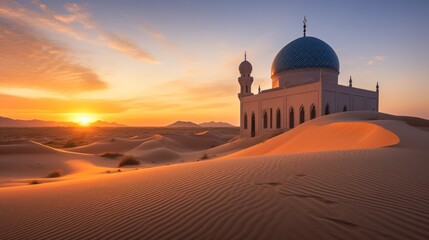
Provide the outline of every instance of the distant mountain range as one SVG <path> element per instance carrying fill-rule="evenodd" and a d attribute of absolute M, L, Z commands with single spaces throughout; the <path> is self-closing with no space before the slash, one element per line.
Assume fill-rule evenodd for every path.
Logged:
<path fill-rule="evenodd" d="M 194 128 L 203 127 L 207 128 L 214 127 L 235 127 L 235 126 L 228 123 L 222 122 L 216 122 L 212 121 L 210 122 L 206 122 L 198 124 L 188 121 L 178 121 L 176 122 L 166 126 L 167 127 L 187 128 Z"/>
<path fill-rule="evenodd" d="M 233 125 L 225 122 L 217 122 L 211 121 L 209 122 L 205 122 L 198 124 L 199 126 L 204 127 L 237 127 Z"/>
<path fill-rule="evenodd" d="M 74 127 L 81 126 L 77 123 L 73 122 L 58 122 L 52 121 L 36 120 L 38 119 L 32 120 L 25 120 L 13 119 L 4 117 L 0 117 L 0 127 Z M 98 121 L 91 123 L 90 126 L 97 127 L 126 127 L 126 125 L 121 124 L 113 122 L 106 122 L 98 120 Z"/>
<path fill-rule="evenodd" d="M 35 120 L 25 120 L 13 119 L 5 117 L 0 117 L 0 127 L 77 127 L 82 126 L 78 123 L 74 122 L 64 122 L 48 121 L 33 119 Z M 205 122 L 198 124 L 188 121 L 178 121 L 165 127 L 190 128 L 197 128 L 202 127 L 206 128 L 217 127 L 221 128 L 236 127 L 236 126 L 223 122 L 216 122 L 212 121 L 208 122 Z M 127 125 L 122 124 L 114 122 L 107 122 L 99 120 L 89 124 L 93 127 L 127 127 Z"/>

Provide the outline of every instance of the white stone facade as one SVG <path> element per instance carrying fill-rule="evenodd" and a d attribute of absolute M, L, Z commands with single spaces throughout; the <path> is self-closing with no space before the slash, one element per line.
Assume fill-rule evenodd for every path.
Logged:
<path fill-rule="evenodd" d="M 246 137 L 250 137 L 274 131 L 283 130 L 288 130 L 314 118 L 331 113 L 346 111 L 356 111 L 361 110 L 378 111 L 379 100 L 378 83 L 376 91 L 371 91 L 352 87 L 352 83 L 350 78 L 350 86 L 343 86 L 338 84 L 339 67 L 336 69 L 324 67 L 311 67 L 299 68 L 278 72 L 272 71 L 272 88 L 253 94 L 252 89 L 253 77 L 251 77 L 251 64 L 246 60 L 241 63 L 239 68 L 241 76 L 238 79 L 240 86 L 240 92 L 238 95 L 240 102 L 240 120 L 241 136 Z M 319 64 L 312 64 L 316 66 Z"/>

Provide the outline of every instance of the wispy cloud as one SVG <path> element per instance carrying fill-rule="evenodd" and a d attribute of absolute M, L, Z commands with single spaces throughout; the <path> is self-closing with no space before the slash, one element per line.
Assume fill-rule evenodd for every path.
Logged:
<path fill-rule="evenodd" d="M 124 38 L 114 34 L 105 32 L 101 34 L 101 39 L 102 39 L 106 42 L 109 47 L 118 51 L 124 53 L 137 59 L 153 63 L 158 63 L 158 61 L 155 57 L 148 53 L 144 50 L 137 46 L 137 44 L 130 42 L 132 41 L 127 40 Z"/>
<path fill-rule="evenodd" d="M 97 74 L 91 69 L 82 65 L 73 59 L 67 49 L 45 38 L 40 34 L 25 26 L 25 23 L 20 24 L 15 21 L 13 22 L 0 17 L 0 51 L 1 55 L 0 62 L 0 85 L 6 87 L 20 87 L 51 90 L 52 91 L 72 93 L 99 90 L 107 88 L 107 84 L 99 78 Z"/>
<path fill-rule="evenodd" d="M 0 1 L 0 16 L 13 20 L 18 20 L 29 24 L 33 26 L 42 28 L 46 30 L 53 31 L 66 35 L 73 38 L 81 40 L 84 38 L 84 34 L 76 31 L 71 27 L 53 19 L 51 15 L 52 11 L 48 10 L 46 5 L 32 1 L 36 4 L 44 11 L 40 12 L 30 9 L 23 5 L 15 1 L 7 0 L 4 1 Z"/>
<path fill-rule="evenodd" d="M 95 20 L 93 18 L 91 13 L 86 10 L 81 6 L 79 4 L 73 3 L 66 3 L 65 6 L 66 10 L 70 13 L 67 15 L 61 15 L 52 11 L 49 13 L 56 19 L 65 23 L 70 23 L 75 22 L 79 23 L 85 27 L 87 29 L 95 29 L 97 28 L 97 24 Z"/>
<path fill-rule="evenodd" d="M 371 58 L 370 59 L 368 62 L 369 65 L 371 65 L 377 62 L 383 62 L 385 60 L 385 56 L 375 56 Z"/>
<path fill-rule="evenodd" d="M 66 35 L 75 39 L 97 44 L 103 44 L 111 49 L 141 61 L 153 63 L 159 62 L 155 57 L 146 50 L 129 40 L 114 33 L 104 30 L 97 22 L 89 11 L 81 5 L 76 3 L 66 3 L 64 6 L 66 14 L 61 14 L 51 8 L 45 4 L 37 0 L 31 1 L 39 10 L 33 9 L 14 1 L 6 0 L 0 3 L 0 15 L 7 18 L 22 21 L 44 31 L 51 31 Z"/>
<path fill-rule="evenodd" d="M 179 49 L 179 45 L 167 39 L 163 33 L 156 29 L 152 26 L 148 24 L 143 24 L 140 29 L 147 35 L 153 39 L 156 42 L 161 45 L 165 49 L 170 51 Z"/>

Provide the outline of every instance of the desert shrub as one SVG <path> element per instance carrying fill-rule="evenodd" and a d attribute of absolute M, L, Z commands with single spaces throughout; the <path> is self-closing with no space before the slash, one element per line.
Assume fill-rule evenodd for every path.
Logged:
<path fill-rule="evenodd" d="M 105 158 L 114 159 L 118 158 L 119 157 L 123 156 L 123 154 L 119 153 L 103 153 L 105 154 L 101 154 L 100 156 Z"/>
<path fill-rule="evenodd" d="M 201 160 L 205 160 L 210 158 L 209 157 L 207 153 L 203 153 L 205 154 L 201 157 Z"/>
<path fill-rule="evenodd" d="M 31 185 L 35 184 L 39 184 L 42 183 L 37 180 L 32 180 L 32 182 L 31 180 L 29 184 Z"/>
<path fill-rule="evenodd" d="M 68 141 L 64 144 L 64 148 L 71 148 L 76 147 L 76 143 L 72 141 L 68 140 L 70 141 Z"/>
<path fill-rule="evenodd" d="M 141 163 L 133 156 L 126 156 L 119 162 L 118 167 L 121 167 L 127 165 L 138 165 Z"/>
<path fill-rule="evenodd" d="M 53 171 L 46 176 L 48 178 L 56 178 L 61 176 L 62 174 L 63 173 L 59 170 L 55 170 Z"/>

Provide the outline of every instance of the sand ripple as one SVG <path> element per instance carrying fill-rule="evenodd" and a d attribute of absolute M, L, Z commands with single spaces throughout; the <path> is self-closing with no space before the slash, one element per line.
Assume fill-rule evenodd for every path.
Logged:
<path fill-rule="evenodd" d="M 241 158 L 228 160 L 217 160 L 148 169 L 75 181 L 7 189 L 0 189 L 0 208 L 2 215 L 0 222 L 0 239 L 206 239 L 283 239 L 287 236 L 293 239 L 330 239 L 334 238 L 359 239 L 427 239 L 429 235 L 427 227 L 429 223 L 429 183 L 426 176 L 415 168 L 429 166 L 427 162 L 421 155 L 415 155 L 412 161 L 404 161 L 403 157 L 411 154 L 402 150 L 380 150 L 357 150 Z M 382 155 L 389 160 L 379 160 Z"/>

